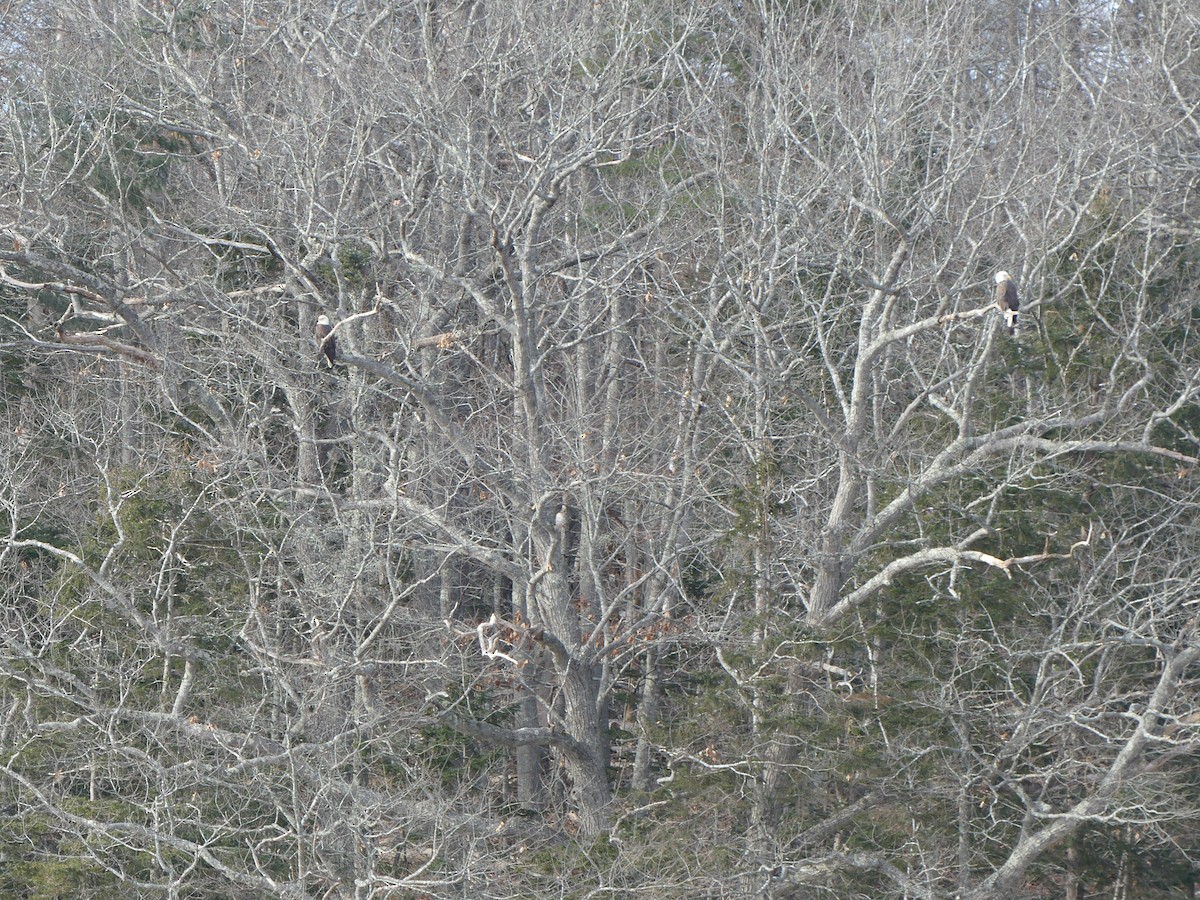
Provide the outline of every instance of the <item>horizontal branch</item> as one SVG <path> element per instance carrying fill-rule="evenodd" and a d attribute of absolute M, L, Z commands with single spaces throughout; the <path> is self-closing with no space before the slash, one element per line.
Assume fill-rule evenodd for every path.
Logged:
<path fill-rule="evenodd" d="M 1112 441 L 1088 440 L 1062 442 L 1037 438 L 1029 438 L 1024 442 L 1029 446 L 1046 452 L 1049 457 L 1078 453 L 1092 452 L 1101 453 L 1116 453 L 1121 452 L 1158 457 L 1192 465 L 1200 464 L 1200 458 L 1162 447 L 1141 442 L 1116 440 Z"/>
<path fill-rule="evenodd" d="M 100 354 L 112 353 L 153 369 L 161 368 L 157 357 L 146 351 L 126 343 L 120 342 L 98 333 L 69 333 L 59 328 L 58 333 L 59 341 L 75 350 Z"/>
<path fill-rule="evenodd" d="M 561 731 L 545 726 L 514 728 L 505 728 L 461 716 L 453 710 L 444 710 L 438 713 L 443 722 L 459 733 L 476 738 L 487 743 L 512 749 L 524 746 L 557 746 L 577 757 L 590 759 L 592 755 L 586 745 Z"/>
<path fill-rule="evenodd" d="M 14 251 L 0 250 L 0 260 L 29 266 L 48 272 L 56 272 L 67 276 L 56 281 L 24 282 L 9 275 L 0 264 L 0 281 L 28 291 L 49 289 L 84 298 L 105 306 L 117 315 L 146 342 L 150 340 L 128 298 L 122 298 L 115 287 L 92 274 L 67 263 L 47 257 L 28 248 L 19 239 L 14 241 Z"/>
<path fill-rule="evenodd" d="M 989 313 L 995 307 L 990 303 L 985 306 L 959 312 L 955 312 L 932 316 L 883 333 L 873 340 L 866 348 L 864 357 L 865 363 L 871 363 L 878 354 L 889 345 L 906 340 L 915 334 L 951 323 L 980 317 Z"/>
<path fill-rule="evenodd" d="M 855 557 L 877 542 L 882 534 L 908 512 L 918 499 L 933 489 L 959 476 L 969 474 L 987 460 L 1023 449 L 1039 451 L 1045 459 L 1077 453 L 1135 453 L 1158 457 L 1192 465 L 1200 464 L 1200 459 L 1158 446 L 1133 441 L 1059 440 L 1043 437 L 1048 432 L 1086 427 L 1103 421 L 1108 413 L 1102 411 L 1077 419 L 1059 419 L 1024 422 L 969 439 L 959 438 L 943 449 L 924 471 L 880 511 L 876 518 L 855 536 L 848 549 L 848 556 Z"/>
<path fill-rule="evenodd" d="M 1083 540 L 1075 542 L 1067 553 L 1050 553 L 1047 549 L 1040 553 L 1003 559 L 984 552 L 968 549 L 969 545 L 993 532 L 986 528 L 980 528 L 954 547 L 926 548 L 889 562 L 883 569 L 832 607 L 823 617 L 825 621 L 832 622 L 851 611 L 875 594 L 891 585 L 898 577 L 909 572 L 939 564 L 959 564 L 965 562 L 977 562 L 1001 570 L 1011 579 L 1013 567 L 1054 559 L 1071 559 L 1078 548 L 1091 545 L 1092 529 Z"/>
<path fill-rule="evenodd" d="M 0 265 L 0 281 L 12 287 L 31 292 L 39 292 L 45 290 L 79 296 L 100 304 L 107 305 L 104 297 L 95 291 L 84 287 L 59 281 L 27 282 L 16 278 L 8 274 L 4 267 Z"/>

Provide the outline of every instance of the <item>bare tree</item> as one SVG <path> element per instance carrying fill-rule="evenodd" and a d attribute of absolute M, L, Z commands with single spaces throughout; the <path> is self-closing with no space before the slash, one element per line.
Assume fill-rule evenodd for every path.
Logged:
<path fill-rule="evenodd" d="M 1085 4 L 868 4 L 291 4 L 250 0 L 241 4 L 19 4 L 10 26 L 0 158 L 0 285 L 4 292 L 5 646 L 0 658 L 2 796 L 49 867 L 71 854 L 90 861 L 77 876 L 152 892 L 258 896 L 515 895 L 563 888 L 572 865 L 548 878 L 549 858 L 587 859 L 587 872 L 613 891 L 651 877 L 659 894 L 1011 896 L 1040 879 L 1078 887 L 1087 876 L 1064 850 L 1107 828 L 1139 829 L 1156 848 L 1179 844 L 1197 809 L 1183 768 L 1199 737 L 1185 703 L 1196 678 L 1191 529 L 1198 364 L 1187 301 L 1194 96 L 1190 12 Z M 1021 293 L 1021 330 L 1010 337 L 990 297 L 995 270 L 1011 271 Z M 332 367 L 311 337 L 320 313 L 335 326 Z"/>
<path fill-rule="evenodd" d="M 1009 833 L 981 858 L 965 837 L 954 859 L 930 865 L 915 881 L 879 854 L 823 854 L 831 831 L 811 818 L 840 805 L 863 815 L 925 786 L 877 773 L 871 788 L 842 797 L 828 786 L 838 766 L 804 751 L 821 734 L 778 727 L 780 680 L 789 717 L 822 722 L 843 720 L 860 702 L 877 709 L 878 730 L 866 743 L 907 770 L 931 751 L 889 736 L 887 681 L 904 671 L 887 632 L 896 594 L 959 606 L 967 582 L 996 583 L 981 572 L 1043 586 L 1028 596 L 1031 612 L 1110 531 L 1075 508 L 1070 516 L 1044 516 L 1032 535 L 1012 510 L 1045 503 L 1047 478 L 1085 494 L 1110 481 L 1115 457 L 1161 475 L 1192 470 L 1196 444 L 1169 431 L 1195 397 L 1194 360 L 1181 358 L 1172 334 L 1189 312 L 1169 301 L 1182 248 L 1170 235 L 1143 227 L 1177 187 L 1146 179 L 1159 85 L 1126 63 L 1161 51 L 1163 32 L 1132 32 L 1103 10 L 1053 6 L 1016 15 L 1007 7 L 946 5 L 936 12 L 842 4 L 843 17 L 748 12 L 722 60 L 728 71 L 750 71 L 735 123 L 712 139 L 724 154 L 751 164 L 723 171 L 726 191 L 756 213 L 710 277 L 735 297 L 738 315 L 729 317 L 724 406 L 740 411 L 741 459 L 718 480 L 743 485 L 734 508 L 743 560 L 730 560 L 729 586 L 784 630 L 756 625 L 751 651 L 726 611 L 711 623 L 756 740 L 718 768 L 756 772 L 748 890 L 827 882 L 838 869 L 891 883 L 898 892 L 937 894 L 944 882 L 967 894 L 1007 896 L 1048 849 L 1087 822 L 1113 815 L 1110 786 L 1163 763 L 1131 726 L 1088 754 L 1109 781 L 1073 775 L 1081 806 L 1028 846 Z M 1172 639 L 1135 690 L 1147 706 L 1184 697 L 1191 645 L 1181 596 L 1169 604 Z M 1019 273 L 1027 326 L 1010 341 L 991 302 L 991 275 L 1002 267 Z M 1019 643 L 1038 659 L 1058 652 L 1062 635 L 1022 630 Z M 964 742 L 976 741 L 973 703 L 949 691 L 930 707 L 963 710 Z M 1131 602 L 1114 631 L 1089 635 L 1095 648 L 1126 641 L 1138 603 Z M 804 825 L 791 840 L 779 826 L 788 804 L 798 804 Z M 971 651 L 1012 652 L 1001 628 Z M 1121 538 L 1130 547 L 1166 531 L 1140 529 Z M 1043 709 L 1049 718 L 1064 715 L 1065 699 Z M 1099 592 L 1081 615 L 1101 616 Z M 784 859 L 788 876 L 763 877 Z M 961 834 L 972 835 L 979 822 L 963 819 Z M 789 619 L 810 628 L 788 634 Z"/>

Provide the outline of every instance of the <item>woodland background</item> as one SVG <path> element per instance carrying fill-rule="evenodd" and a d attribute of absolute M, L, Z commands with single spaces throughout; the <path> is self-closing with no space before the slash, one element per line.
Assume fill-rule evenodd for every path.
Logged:
<path fill-rule="evenodd" d="M 0 895 L 25 898 L 746 897 L 845 898 L 1194 897 L 1200 873 L 1200 532 L 1200 315 L 1197 308 L 1200 8 L 1195 0 L 721 0 L 0 0 Z M 995 270 L 1011 271 L 1023 297 L 1021 334 L 1011 339 L 990 301 Z M 320 312 L 337 322 L 338 365 L 324 366 L 311 335 Z"/>

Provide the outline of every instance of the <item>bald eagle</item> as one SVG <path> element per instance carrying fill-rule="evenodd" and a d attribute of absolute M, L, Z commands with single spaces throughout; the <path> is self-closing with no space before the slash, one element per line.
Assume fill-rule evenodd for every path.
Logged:
<path fill-rule="evenodd" d="M 318 350 L 324 357 L 328 366 L 332 367 L 336 359 L 337 345 L 337 338 L 332 334 L 333 326 L 327 314 L 320 314 L 317 319 L 314 334 Z"/>
<path fill-rule="evenodd" d="M 1010 336 L 1015 335 L 1017 326 L 1019 305 L 1018 293 L 1010 275 L 1004 271 L 1000 271 L 995 274 L 994 280 L 996 285 L 995 296 L 996 305 L 1004 315 Z"/>

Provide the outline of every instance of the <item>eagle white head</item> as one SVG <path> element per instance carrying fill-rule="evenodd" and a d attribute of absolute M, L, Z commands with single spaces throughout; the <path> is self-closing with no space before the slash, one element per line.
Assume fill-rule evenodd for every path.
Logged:
<path fill-rule="evenodd" d="M 1012 281 L 1011 276 L 1005 271 L 998 271 L 994 277 L 995 284 L 999 284 L 1004 281 Z"/>
<path fill-rule="evenodd" d="M 320 314 L 317 319 L 317 325 L 331 326 L 331 322 L 329 318 L 326 314 Z"/>

